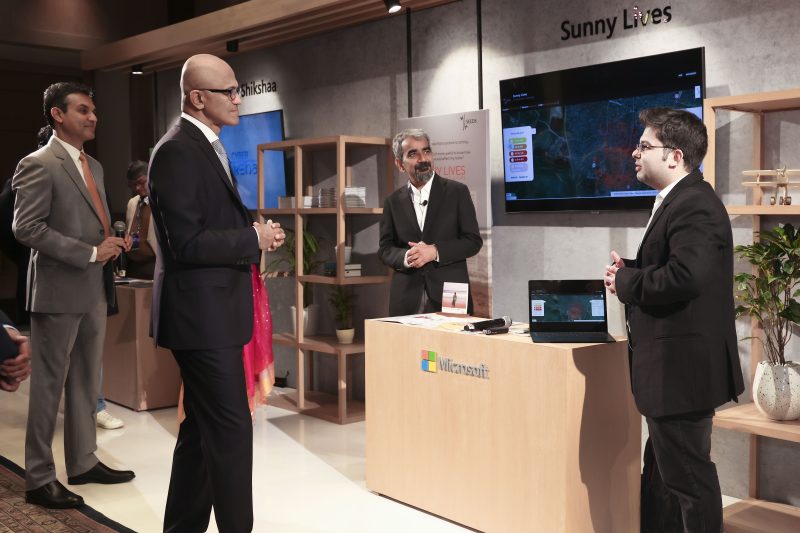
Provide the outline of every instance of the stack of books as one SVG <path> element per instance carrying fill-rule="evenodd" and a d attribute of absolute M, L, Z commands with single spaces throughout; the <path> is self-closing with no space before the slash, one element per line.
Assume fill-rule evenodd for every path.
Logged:
<path fill-rule="evenodd" d="M 344 266 L 344 277 L 360 277 L 362 274 L 362 264 L 355 264 L 349 263 Z"/>
<path fill-rule="evenodd" d="M 320 188 L 318 195 L 318 207 L 324 208 L 327 207 L 336 207 L 337 203 L 336 190 L 335 186 L 330 188 Z"/>
<path fill-rule="evenodd" d="M 282 197 L 278 197 L 278 208 L 295 208 L 295 197 L 284 197 L 280 196 Z"/>
<path fill-rule="evenodd" d="M 366 187 L 345 187 L 344 195 L 345 207 L 366 207 Z"/>

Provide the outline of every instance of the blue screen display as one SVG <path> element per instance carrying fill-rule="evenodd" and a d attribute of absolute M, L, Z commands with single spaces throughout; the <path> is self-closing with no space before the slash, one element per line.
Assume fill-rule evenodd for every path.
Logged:
<path fill-rule="evenodd" d="M 257 188 L 257 170 L 256 147 L 259 144 L 284 140 L 283 121 L 282 110 L 273 111 L 241 116 L 238 126 L 222 128 L 220 138 L 227 151 L 231 164 L 231 169 L 236 178 L 240 195 L 245 206 L 250 209 L 258 209 Z M 266 151 L 264 155 L 265 190 L 264 208 L 278 208 L 278 196 L 286 196 L 286 183 L 283 151 Z"/>

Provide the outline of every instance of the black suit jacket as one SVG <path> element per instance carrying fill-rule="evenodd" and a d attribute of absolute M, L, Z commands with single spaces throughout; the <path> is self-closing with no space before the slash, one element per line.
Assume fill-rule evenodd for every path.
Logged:
<path fill-rule="evenodd" d="M 209 349 L 242 346 L 252 337 L 253 315 L 251 264 L 259 262 L 258 236 L 251 226 L 252 219 L 209 142 L 197 126 L 182 118 L 157 144 L 150 162 L 149 179 L 152 220 L 155 224 L 160 251 L 157 255 L 153 291 L 152 332 L 158 345 L 175 350 Z"/>
<path fill-rule="evenodd" d="M 632 389 L 640 412 L 646 416 L 655 417 L 709 410 L 737 397 L 744 389 L 736 339 L 733 291 L 733 245 L 730 221 L 724 206 L 699 171 L 695 170 L 680 181 L 670 192 L 651 220 L 635 261 L 625 260 L 626 266 L 616 273 L 617 296 L 626 306 L 630 334 Z"/>
<path fill-rule="evenodd" d="M 1 309 L 0 311 L 0 362 L 4 361 L 9 358 L 15 357 L 19 354 L 18 346 L 10 337 L 4 326 L 7 325 L 14 326 L 13 322 L 5 314 Z"/>
<path fill-rule="evenodd" d="M 8 178 L 0 192 L 0 251 L 18 265 L 24 263 L 27 268 L 27 261 L 30 255 L 30 249 L 20 244 L 13 235 L 12 227 L 15 197 L 16 195 L 11 187 L 12 179 Z"/>
<path fill-rule="evenodd" d="M 446 179 L 436 175 L 432 181 L 423 232 L 419 229 L 414 208 L 406 184 L 385 199 L 380 228 L 380 245 L 378 253 L 381 260 L 395 271 L 391 282 L 389 312 L 391 316 L 417 313 L 423 289 L 429 300 L 429 310 L 437 311 L 441 310 L 443 282 L 469 283 L 466 259 L 478 253 L 482 244 L 474 206 L 467 187 L 462 183 Z M 432 261 L 421 268 L 404 268 L 403 263 L 409 242 L 421 242 L 438 246 L 439 262 Z M 468 309 L 472 308 L 471 297 Z"/>

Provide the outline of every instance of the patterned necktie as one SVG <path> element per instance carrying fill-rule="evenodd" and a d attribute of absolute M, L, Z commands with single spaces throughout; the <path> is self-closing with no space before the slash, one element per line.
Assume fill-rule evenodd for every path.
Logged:
<path fill-rule="evenodd" d="M 102 224 L 105 236 L 107 238 L 111 236 L 110 225 L 109 220 L 106 214 L 104 206 L 101 199 L 87 159 L 83 153 L 81 152 L 79 159 L 82 165 L 83 174 L 87 189 L 93 204 Z"/>
<path fill-rule="evenodd" d="M 231 183 L 235 186 L 235 183 L 232 176 L 230 169 L 228 157 L 224 147 L 219 139 L 217 139 L 212 142 L 212 145 Z"/>

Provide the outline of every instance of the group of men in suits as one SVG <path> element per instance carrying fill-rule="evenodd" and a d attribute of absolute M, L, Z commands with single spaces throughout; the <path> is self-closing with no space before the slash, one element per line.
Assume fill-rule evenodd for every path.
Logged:
<path fill-rule="evenodd" d="M 286 238 L 278 223 L 255 223 L 240 198 L 219 133 L 222 127 L 238 124 L 239 84 L 229 64 L 214 56 L 202 54 L 188 58 L 181 72 L 182 112 L 179 122 L 158 142 L 150 162 L 148 206 L 157 238 L 152 327 L 157 344 L 172 350 L 185 384 L 185 415 L 174 452 L 164 531 L 204 531 L 213 508 L 220 531 L 247 532 L 253 528 L 251 419 L 246 395 L 241 352 L 253 333 L 253 292 L 250 269 L 259 262 L 261 250 L 275 251 Z M 734 326 L 731 228 L 725 209 L 698 169 L 708 144 L 704 125 L 690 113 L 656 107 L 639 115 L 645 128 L 633 155 L 638 179 L 660 191 L 636 259 L 622 259 L 615 251 L 605 274 L 606 287 L 626 304 L 633 394 L 651 432 L 645 456 L 655 474 L 647 491 L 663 491 L 664 499 L 643 497 L 642 531 L 664 531 L 670 519 L 676 529 L 692 532 L 721 532 L 721 498 L 715 467 L 710 458 L 711 419 L 715 408 L 743 391 Z M 48 507 L 72 507 L 83 501 L 56 480 L 51 447 L 59 399 L 65 391 L 65 452 L 69 483 L 120 483 L 134 478 L 133 472 L 114 470 L 97 461 L 94 419 L 107 305 L 114 302 L 113 285 L 107 285 L 109 262 L 131 246 L 130 240 L 110 235 L 101 164 L 82 152 L 83 143 L 93 138 L 97 119 L 90 89 L 64 82 L 51 86 L 45 94 L 45 117 L 55 131 L 47 145 L 21 160 L 12 181 L 17 194 L 13 229 L 18 240 L 33 249 L 28 280 L 32 362 L 31 395 L 26 442 L 26 501 Z M 469 283 L 466 260 L 482 247 L 474 206 L 466 185 L 435 175 L 429 137 L 422 129 L 402 130 L 392 141 L 396 167 L 409 181 L 386 199 L 380 226 L 379 258 L 396 271 L 391 282 L 389 312 L 393 316 L 440 309 L 444 281 Z M 26 347 L 12 363 L 0 365 L 5 391 L 28 376 Z M 672 499 L 677 517 L 651 503 Z"/>
<path fill-rule="evenodd" d="M 182 68 L 182 111 L 180 122 L 159 141 L 151 159 L 148 202 L 138 202 L 133 217 L 146 210 L 159 241 L 155 244 L 140 217 L 140 244 L 150 245 L 156 257 L 152 327 L 156 344 L 171 349 L 180 366 L 185 388 L 184 413 L 175 451 L 164 525 L 165 531 L 205 531 L 213 507 L 220 532 L 252 530 L 252 424 L 245 387 L 242 346 L 251 339 L 253 328 L 253 290 L 250 270 L 259 263 L 261 250 L 273 251 L 283 244 L 285 234 L 278 223 L 255 223 L 240 197 L 218 134 L 223 126 L 238 124 L 239 85 L 231 68 L 219 58 L 205 54 L 191 57 Z M 94 411 L 98 392 L 107 306 L 114 304 L 113 260 L 131 248 L 131 239 L 112 236 L 101 164 L 83 152 L 83 143 L 94 138 L 97 120 L 91 89 L 76 83 L 56 83 L 44 92 L 44 115 L 53 132 L 46 145 L 21 160 L 11 182 L 16 195 L 13 224 L 14 238 L 33 250 L 27 279 L 27 306 L 31 313 L 31 370 L 28 366 L 28 346 L 9 324 L 10 334 L 22 348 L 19 354 L 0 365 L 1 388 L 12 391 L 32 372 L 26 443 L 26 501 L 52 509 L 82 506 L 84 500 L 57 481 L 51 448 L 61 392 L 65 393 L 65 456 L 69 484 L 120 483 L 134 479 L 134 472 L 111 469 L 97 459 Z M 133 187 L 145 189 L 146 168 L 134 167 Z"/>

